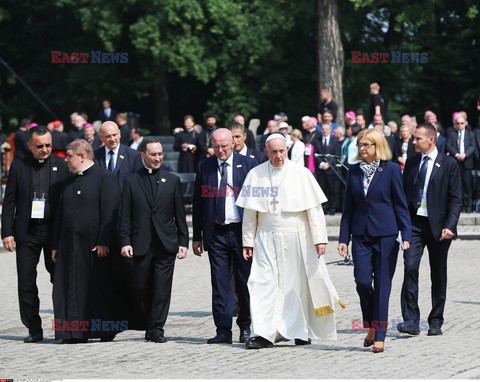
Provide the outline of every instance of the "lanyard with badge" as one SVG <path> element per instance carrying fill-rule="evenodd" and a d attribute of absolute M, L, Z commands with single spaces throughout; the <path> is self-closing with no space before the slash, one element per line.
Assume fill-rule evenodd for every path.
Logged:
<path fill-rule="evenodd" d="M 34 219 L 44 219 L 45 211 L 45 202 L 46 202 L 44 192 L 41 197 L 42 198 L 37 198 L 36 193 L 37 192 L 34 192 L 32 201 L 31 218 Z"/>

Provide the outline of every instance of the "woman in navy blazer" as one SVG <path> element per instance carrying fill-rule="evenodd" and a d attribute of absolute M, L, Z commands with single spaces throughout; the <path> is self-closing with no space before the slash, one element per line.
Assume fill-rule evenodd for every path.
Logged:
<path fill-rule="evenodd" d="M 362 310 L 364 328 L 369 328 L 364 343 L 365 348 L 373 345 L 373 352 L 383 352 L 388 320 L 388 307 L 392 281 L 397 260 L 398 250 L 397 236 L 400 230 L 403 249 L 408 249 L 411 238 L 411 221 L 403 188 L 401 170 L 398 164 L 389 161 L 392 155 L 387 142 L 383 135 L 375 129 L 362 130 L 358 136 L 357 143 L 360 162 L 350 167 L 349 176 L 346 187 L 344 210 L 341 221 L 338 251 L 342 257 L 347 254 L 347 247 L 352 236 L 352 252 L 354 264 L 354 276 Z"/>

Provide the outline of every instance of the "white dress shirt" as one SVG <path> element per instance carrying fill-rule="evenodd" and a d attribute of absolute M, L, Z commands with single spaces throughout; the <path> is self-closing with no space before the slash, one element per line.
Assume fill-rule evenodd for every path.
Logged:
<path fill-rule="evenodd" d="M 417 215 L 428 217 L 427 200 L 427 193 L 429 181 L 432 173 L 434 164 L 436 159 L 438 155 L 438 151 L 436 147 L 428 156 L 430 158 L 427 162 L 427 170 L 426 175 L 425 182 L 422 195 L 422 201 L 420 206 L 417 211 Z M 423 160 L 426 155 L 422 154 L 422 156 L 419 167 L 419 171 L 422 164 Z"/>
<path fill-rule="evenodd" d="M 112 158 L 114 161 L 114 168 L 116 168 L 117 163 L 118 159 L 118 155 L 120 146 L 120 144 L 115 148 L 111 150 L 115 153 L 114 154 Z M 107 170 L 108 168 L 108 167 L 110 159 L 110 153 L 109 155 L 110 150 L 105 146 L 104 145 L 105 151 L 105 160 Z"/>
<path fill-rule="evenodd" d="M 233 185 L 233 154 L 225 161 L 227 164 L 227 194 L 225 202 L 225 224 L 236 223 L 240 222 L 241 220 L 238 208 L 235 203 L 236 202 L 236 198 L 234 194 Z M 221 164 L 224 162 L 217 158 L 217 168 L 218 188 L 220 188 L 220 184 L 221 180 Z M 238 193 L 241 190 L 237 190 Z M 217 191 L 221 192 L 220 189 Z"/>

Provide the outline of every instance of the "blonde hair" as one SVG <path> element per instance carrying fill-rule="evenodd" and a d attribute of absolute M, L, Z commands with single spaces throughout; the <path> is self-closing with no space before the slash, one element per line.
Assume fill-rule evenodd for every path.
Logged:
<path fill-rule="evenodd" d="M 378 83 L 374 82 L 375 83 L 370 84 L 370 88 L 374 89 L 379 91 L 380 89 L 380 87 Z"/>
<path fill-rule="evenodd" d="M 364 138 L 370 140 L 374 145 L 375 143 L 376 160 L 382 160 L 386 161 L 391 160 L 392 154 L 389 146 L 384 136 L 376 129 L 363 129 L 358 135 L 357 140 L 357 144 Z M 362 159 L 358 153 L 355 160 L 360 160 Z"/>
<path fill-rule="evenodd" d="M 300 130 L 298 129 L 293 129 L 290 134 L 292 136 L 300 140 L 302 139 L 302 134 Z"/>

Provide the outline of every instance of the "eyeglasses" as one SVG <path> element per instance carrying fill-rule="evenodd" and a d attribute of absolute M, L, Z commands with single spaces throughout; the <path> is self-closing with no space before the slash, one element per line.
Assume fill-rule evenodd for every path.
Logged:
<path fill-rule="evenodd" d="M 41 149 L 45 147 L 45 148 L 49 148 L 53 145 L 51 144 L 44 144 L 40 145 L 36 145 L 34 146 L 38 149 Z"/>
<path fill-rule="evenodd" d="M 465 122 L 455 122 L 456 125 L 464 125 L 467 123 Z"/>
<path fill-rule="evenodd" d="M 365 148 L 363 149 L 368 149 L 373 146 L 375 146 L 375 145 L 373 142 L 372 144 L 368 143 L 358 143 L 357 146 L 360 149 Z"/>

